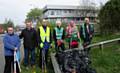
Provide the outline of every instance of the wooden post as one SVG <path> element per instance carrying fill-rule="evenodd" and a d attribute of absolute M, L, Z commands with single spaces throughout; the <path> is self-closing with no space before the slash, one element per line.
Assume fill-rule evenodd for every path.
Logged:
<path fill-rule="evenodd" d="M 101 42 L 100 45 L 100 49 L 103 53 L 103 42 Z"/>

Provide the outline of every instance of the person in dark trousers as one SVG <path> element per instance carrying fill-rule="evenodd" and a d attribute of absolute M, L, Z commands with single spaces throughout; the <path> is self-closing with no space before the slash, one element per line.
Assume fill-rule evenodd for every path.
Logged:
<path fill-rule="evenodd" d="M 65 31 L 63 27 L 61 26 L 62 24 L 60 20 L 57 20 L 56 23 L 57 26 L 54 28 L 53 32 L 53 36 L 55 43 L 55 48 L 56 52 L 63 51 L 65 50 L 64 40 L 65 38 Z M 61 49 L 60 50 L 60 48 L 61 48 Z"/>
<path fill-rule="evenodd" d="M 90 45 L 90 43 L 91 43 L 94 31 L 94 26 L 91 24 L 90 23 L 89 18 L 85 18 L 85 22 L 82 26 L 81 24 L 80 33 L 81 38 L 83 41 L 83 45 L 84 47 L 85 49 L 83 49 L 89 53 L 90 49 L 90 48 L 85 48 L 86 46 Z"/>
<path fill-rule="evenodd" d="M 52 39 L 51 30 L 49 26 L 48 25 L 48 21 L 44 19 L 43 18 L 42 24 L 38 29 L 38 35 L 39 47 L 40 51 L 39 60 L 39 67 L 42 68 L 42 58 L 43 54 L 42 56 L 42 51 L 44 51 L 45 59 L 46 64 L 47 64 L 48 58 L 48 53 L 49 49 L 51 46 Z"/>
<path fill-rule="evenodd" d="M 4 73 L 11 73 L 11 67 L 13 67 L 12 70 L 14 67 L 13 68 L 14 64 L 14 51 L 17 51 L 18 52 L 20 48 L 20 40 L 18 35 L 14 33 L 14 30 L 12 26 L 9 26 L 7 29 L 7 33 L 5 35 L 3 40 L 4 46 L 4 50 L 5 60 L 5 64 Z M 16 68 L 17 66 L 17 73 L 19 73 L 18 64 L 17 64 Z M 13 71 L 14 71 L 14 70 L 13 69 Z"/>
<path fill-rule="evenodd" d="M 37 33 L 35 29 L 33 28 L 32 27 L 32 21 L 31 20 L 27 20 L 25 21 L 26 27 L 26 28 L 22 30 L 22 31 L 19 37 L 22 39 L 23 38 L 24 52 L 24 64 L 26 68 L 27 70 L 28 68 L 28 66 L 31 65 L 33 67 L 35 67 L 35 49 L 37 46 Z M 30 59 L 28 58 L 31 57 Z M 30 61 L 30 65 L 29 63 Z"/>

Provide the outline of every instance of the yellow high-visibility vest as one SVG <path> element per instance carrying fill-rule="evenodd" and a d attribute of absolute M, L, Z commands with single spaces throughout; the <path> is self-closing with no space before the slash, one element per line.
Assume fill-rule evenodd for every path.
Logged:
<path fill-rule="evenodd" d="M 44 44 L 42 44 L 46 41 L 45 40 L 48 42 L 50 42 L 50 28 L 48 26 L 46 29 L 46 33 L 45 31 L 43 27 L 44 26 L 41 26 L 39 27 L 40 31 L 40 37 L 42 42 L 40 43 L 40 47 L 43 48 Z"/>
<path fill-rule="evenodd" d="M 40 37 L 42 42 L 45 42 L 45 38 L 47 42 L 50 42 L 50 28 L 48 27 L 46 27 L 46 33 L 43 27 L 41 26 L 39 27 L 40 31 Z"/>

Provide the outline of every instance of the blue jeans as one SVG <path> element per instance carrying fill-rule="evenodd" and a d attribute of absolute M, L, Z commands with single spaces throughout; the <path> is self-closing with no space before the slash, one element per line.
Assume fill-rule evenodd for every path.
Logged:
<path fill-rule="evenodd" d="M 29 65 L 29 61 L 31 65 L 35 65 L 35 48 L 31 49 L 25 48 L 24 51 L 24 62 L 25 66 L 28 66 Z M 30 58 L 30 59 L 29 60 L 29 58 Z"/>

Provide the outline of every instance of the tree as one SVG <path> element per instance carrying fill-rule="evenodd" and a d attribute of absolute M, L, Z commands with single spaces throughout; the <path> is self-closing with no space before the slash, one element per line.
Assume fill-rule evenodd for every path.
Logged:
<path fill-rule="evenodd" d="M 5 20 L 4 25 L 3 23 L 3 27 L 6 31 L 8 26 L 13 26 L 14 28 L 14 24 L 12 20 L 10 18 L 9 20 Z"/>
<path fill-rule="evenodd" d="M 111 0 L 109 1 L 102 7 L 98 16 L 99 16 L 100 24 L 100 29 L 102 34 L 109 34 L 114 33 L 120 31 L 120 13 L 119 15 L 120 11 L 120 0 Z"/>
<path fill-rule="evenodd" d="M 39 26 L 40 20 L 41 22 L 42 13 L 42 9 L 36 8 L 32 9 L 31 8 L 30 12 L 28 12 L 26 17 L 28 17 L 25 19 L 31 20 L 37 24 L 34 26 Z"/>
<path fill-rule="evenodd" d="M 35 21 L 39 19 L 42 15 L 42 10 L 38 8 L 33 8 L 35 9 L 31 9 L 29 13 L 28 11 L 26 18 L 27 17 L 26 19 L 31 19 L 29 20 Z"/>

